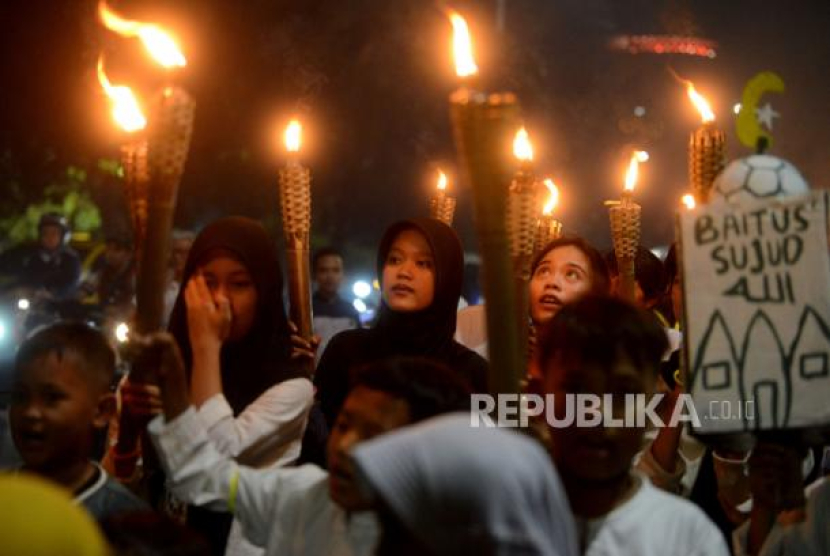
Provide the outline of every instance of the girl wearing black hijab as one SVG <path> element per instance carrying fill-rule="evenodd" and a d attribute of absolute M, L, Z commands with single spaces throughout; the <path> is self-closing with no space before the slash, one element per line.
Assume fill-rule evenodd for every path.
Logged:
<path fill-rule="evenodd" d="M 282 277 L 275 246 L 260 223 L 241 217 L 226 217 L 211 223 L 196 238 L 186 261 L 180 290 L 171 315 L 169 329 L 180 346 L 189 378 L 191 401 L 196 408 L 211 440 L 219 451 L 248 466 L 265 468 L 292 463 L 298 458 L 308 413 L 313 400 L 313 386 L 307 373 L 291 357 L 290 329 L 282 301 Z M 188 523 L 209 539 L 214 554 L 224 554 L 231 520 L 230 516 L 192 507 L 188 511 Z M 240 536 L 233 530 L 227 554 L 251 554 Z M 126 407 L 131 395 L 138 397 L 141 388 L 152 388 L 145 385 L 130 385 L 128 380 L 122 388 Z"/>
<path fill-rule="evenodd" d="M 377 321 L 373 328 L 344 331 L 332 338 L 322 356 L 315 377 L 321 409 L 330 427 L 333 423 L 348 391 L 350 370 L 360 365 L 394 356 L 423 356 L 445 363 L 467 381 L 474 392 L 486 392 L 487 363 L 482 357 L 454 341 L 457 306 L 461 293 L 463 277 L 463 253 L 460 241 L 452 228 L 434 219 L 416 218 L 395 223 L 386 230 L 380 244 L 377 261 L 377 270 L 381 285 L 382 300 Z"/>
<path fill-rule="evenodd" d="M 299 438 L 311 398 L 312 388 L 308 375 L 291 358 L 290 330 L 282 300 L 282 277 L 275 246 L 260 223 L 241 217 L 226 217 L 209 224 L 197 237 L 189 253 L 182 280 L 184 287 L 178 296 L 171 315 L 169 329 L 179 344 L 190 378 L 192 402 L 205 417 L 208 431 L 220 450 L 256 467 L 264 467 L 293 461 L 299 453 Z"/>
<path fill-rule="evenodd" d="M 196 237 L 185 265 L 181 290 L 172 311 L 169 329 L 180 345 L 190 380 L 191 401 L 198 410 L 211 439 L 220 452 L 233 456 L 242 464 L 262 468 L 292 463 L 299 457 L 302 436 L 313 397 L 313 388 L 307 373 L 291 359 L 290 329 L 282 301 L 282 277 L 275 246 L 260 223 L 241 217 L 226 217 L 209 225 Z M 205 519 L 201 511 L 190 508 L 189 522 L 210 534 L 220 531 L 212 519 Z M 228 553 L 249 553 L 233 538 L 228 547 Z"/>

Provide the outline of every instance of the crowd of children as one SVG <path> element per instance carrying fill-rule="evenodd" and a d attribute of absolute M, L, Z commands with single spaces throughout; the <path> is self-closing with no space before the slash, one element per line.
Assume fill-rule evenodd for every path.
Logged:
<path fill-rule="evenodd" d="M 9 470 L 0 479 L 0 554 L 385 555 L 623 555 L 830 554 L 830 490 L 820 447 L 797 445 L 785 436 L 762 437 L 751 454 L 730 454 L 702 445 L 680 425 L 649 432 L 644 425 L 544 426 L 546 433 L 472 426 L 470 395 L 487 391 L 486 332 L 481 311 L 458 310 L 463 280 L 463 249 L 453 229 L 433 219 L 409 219 L 390 225 L 380 242 L 376 264 L 383 302 L 371 328 L 345 327 L 322 351 L 293 335 L 282 300 L 283 280 L 275 246 L 259 223 L 235 216 L 211 223 L 197 236 L 183 266 L 168 332 L 132 338 L 130 376 L 116 381 L 116 354 L 101 333 L 82 323 L 59 323 L 33 333 L 18 349 L 7 425 L 16 454 L 0 453 Z M 529 288 L 530 354 L 527 387 L 554 400 L 556 413 L 568 405 L 555 402 L 572 395 L 613 395 L 611 414 L 622 415 L 625 396 L 665 392 L 670 403 L 684 388 L 676 370 L 680 314 L 679 275 L 673 251 L 665 263 L 645 249 L 637 256 L 637 307 L 614 297 L 616 276 L 597 250 L 580 237 L 556 239 L 535 257 Z M 334 287 L 316 300 L 336 305 Z M 329 250 L 314 263 L 340 255 Z M 305 370 L 319 356 L 313 377 Z"/>

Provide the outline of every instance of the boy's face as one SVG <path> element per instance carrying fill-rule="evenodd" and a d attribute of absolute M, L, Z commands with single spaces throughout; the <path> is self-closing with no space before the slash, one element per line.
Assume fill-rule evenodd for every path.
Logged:
<path fill-rule="evenodd" d="M 316 265 L 314 279 L 317 284 L 319 291 L 324 295 L 330 297 L 334 296 L 339 290 L 343 277 L 343 262 L 340 256 L 332 254 L 320 257 Z"/>
<path fill-rule="evenodd" d="M 408 402 L 387 393 L 359 386 L 351 391 L 337 417 L 327 444 L 327 456 L 329 471 L 329 492 L 333 501 L 348 511 L 356 511 L 368 509 L 372 506 L 360 493 L 355 481 L 354 470 L 349 451 L 357 444 L 409 424 L 411 420 Z"/>
<path fill-rule="evenodd" d="M 89 458 L 93 437 L 93 428 L 105 428 L 115 407 L 114 396 L 109 393 L 99 393 L 82 371 L 77 367 L 79 363 L 74 355 L 65 354 L 61 359 L 53 352 L 39 357 L 24 367 L 16 376 L 9 416 L 14 443 L 27 468 L 47 474 L 51 471 Z"/>
<path fill-rule="evenodd" d="M 553 459 L 566 481 L 572 479 L 591 483 L 611 481 L 628 475 L 633 458 L 640 449 L 645 428 L 636 427 L 607 427 L 601 424 L 593 427 L 577 427 L 575 422 L 569 427 L 550 427 Z M 654 375 L 644 370 L 636 369 L 625 354 L 619 354 L 610 369 L 595 363 L 585 364 L 578 360 L 566 361 L 560 356 L 548 363 L 545 375 L 545 392 L 554 395 L 556 420 L 565 420 L 566 394 L 591 394 L 601 397 L 607 393 L 613 395 L 613 418 L 625 421 L 625 409 L 624 402 L 626 394 L 652 394 L 654 390 Z M 580 412 L 575 409 L 573 414 L 578 416 Z"/>

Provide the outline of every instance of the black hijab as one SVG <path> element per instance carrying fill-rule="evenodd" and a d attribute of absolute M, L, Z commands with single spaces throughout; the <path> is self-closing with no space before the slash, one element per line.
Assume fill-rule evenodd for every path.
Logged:
<path fill-rule="evenodd" d="M 416 230 L 424 236 L 432 251 L 435 283 L 433 301 L 426 309 L 415 312 L 395 312 L 382 300 L 375 325 L 369 330 L 349 330 L 336 335 L 328 345 L 317 368 L 316 382 L 322 411 L 331 426 L 349 390 L 349 371 L 364 364 L 394 356 L 423 356 L 445 363 L 470 385 L 473 392 L 486 392 L 487 365 L 486 360 L 453 340 L 456 324 L 457 307 L 463 284 L 463 251 L 460 240 L 452 228 L 437 220 L 424 218 L 415 218 L 397 222 L 388 228 L 381 239 L 377 259 L 377 276 L 382 280 L 385 263 L 393 243 L 400 233 L 406 230 Z"/>
<path fill-rule="evenodd" d="M 453 339 L 456 326 L 457 308 L 463 284 L 463 251 L 460 241 L 452 228 L 437 220 L 425 218 L 416 218 L 397 222 L 388 228 L 381 239 L 377 257 L 377 275 L 382 287 L 383 271 L 389 252 L 396 238 L 405 230 L 415 230 L 424 236 L 432 250 L 435 285 L 433 301 L 428 308 L 414 313 L 394 312 L 382 299 L 374 331 L 399 354 L 427 356 L 444 352 Z"/>
<path fill-rule="evenodd" d="M 211 223 L 200 232 L 190 249 L 183 273 L 182 284 L 171 315 L 169 329 L 180 345 L 188 373 L 192 364 L 192 352 L 189 338 L 184 290 L 189 280 L 217 249 L 230 252 L 248 269 L 257 292 L 257 314 L 252 328 L 244 338 L 232 343 L 226 341 L 221 350 L 221 374 L 224 395 L 236 416 L 266 390 L 279 382 L 293 378 L 307 376 L 299 365 L 290 360 L 291 347 L 288 323 L 282 300 L 282 275 L 274 244 L 263 227 L 258 222 L 242 217 L 225 217 Z"/>

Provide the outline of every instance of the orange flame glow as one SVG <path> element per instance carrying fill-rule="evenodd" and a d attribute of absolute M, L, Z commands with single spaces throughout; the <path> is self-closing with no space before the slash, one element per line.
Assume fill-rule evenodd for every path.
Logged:
<path fill-rule="evenodd" d="M 473 56 L 472 42 L 468 26 L 465 19 L 458 13 L 450 10 L 448 14 L 453 27 L 453 50 L 456 69 L 456 72 L 459 77 L 468 77 L 478 73 L 478 69 Z"/>
<path fill-rule="evenodd" d="M 293 118 L 289 123 L 285 130 L 284 137 L 285 145 L 288 151 L 295 153 L 299 151 L 301 144 L 302 127 L 299 121 Z"/>
<path fill-rule="evenodd" d="M 98 79 L 102 87 L 112 104 L 112 115 L 117 124 L 123 129 L 128 132 L 134 132 L 143 129 L 148 122 L 142 112 L 135 96 L 129 87 L 112 85 L 106 75 L 103 68 L 103 57 L 99 57 L 97 68 Z"/>
<path fill-rule="evenodd" d="M 695 90 L 694 85 L 688 81 L 686 83 L 687 92 L 688 96 L 701 115 L 703 123 L 713 122 L 716 119 L 707 100 L 699 93 Z"/>
<path fill-rule="evenodd" d="M 684 194 L 681 200 L 688 210 L 691 210 L 695 208 L 696 204 L 695 197 L 691 194 Z"/>
<path fill-rule="evenodd" d="M 634 151 L 631 157 L 625 179 L 625 191 L 629 192 L 633 191 L 637 181 L 639 172 L 639 163 L 648 161 L 649 157 L 648 153 L 645 151 Z"/>
<path fill-rule="evenodd" d="M 446 190 L 448 184 L 448 180 L 446 176 L 443 171 L 439 170 L 438 172 L 439 174 L 437 182 L 437 189 L 442 191 Z"/>
<path fill-rule="evenodd" d="M 521 161 L 529 162 L 533 160 L 533 148 L 529 139 L 529 135 L 524 127 L 521 127 L 516 133 L 513 144 L 513 150 L 515 157 Z"/>
<path fill-rule="evenodd" d="M 548 178 L 544 180 L 544 184 L 548 189 L 550 193 L 549 199 L 544 206 L 543 211 L 543 215 L 547 216 L 551 215 L 554 209 L 558 204 L 559 200 L 559 190 L 553 181 L 554 180 Z"/>
<path fill-rule="evenodd" d="M 98 9 L 101 20 L 105 27 L 125 37 L 138 37 L 142 42 L 145 48 L 155 60 L 165 68 L 182 67 L 186 66 L 186 60 L 173 37 L 167 32 L 157 25 L 135 21 L 125 19 L 110 9 L 103 0 L 101 0 Z"/>

